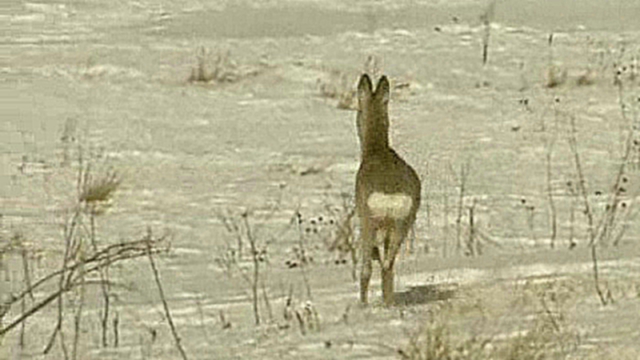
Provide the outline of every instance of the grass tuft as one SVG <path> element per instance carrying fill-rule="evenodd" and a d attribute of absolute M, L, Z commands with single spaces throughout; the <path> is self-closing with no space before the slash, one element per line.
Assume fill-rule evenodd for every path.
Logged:
<path fill-rule="evenodd" d="M 121 183 L 121 179 L 115 171 L 110 171 L 105 174 L 97 178 L 91 178 L 87 179 L 80 194 L 79 201 L 89 204 L 106 203 L 110 201 Z"/>
<path fill-rule="evenodd" d="M 556 66 L 550 66 L 547 71 L 546 81 L 545 86 L 548 88 L 555 88 L 561 86 L 565 84 L 567 79 L 567 69 L 562 69 Z"/>

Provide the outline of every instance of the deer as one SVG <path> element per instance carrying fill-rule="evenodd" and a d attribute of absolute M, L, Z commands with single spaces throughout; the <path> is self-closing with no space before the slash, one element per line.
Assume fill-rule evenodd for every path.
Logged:
<path fill-rule="evenodd" d="M 365 73 L 360 77 L 357 87 L 357 100 L 358 106 L 356 119 L 358 136 L 360 145 L 360 164 L 356 177 L 355 191 L 356 195 L 356 211 L 360 225 L 362 257 L 360 279 L 360 302 L 364 305 L 368 304 L 369 285 L 372 274 L 372 261 L 376 260 L 380 262 L 383 300 L 385 306 L 394 306 L 394 266 L 396 257 L 403 242 L 415 221 L 421 198 L 421 182 L 415 170 L 401 158 L 389 144 L 389 124 L 388 107 L 390 96 L 390 84 L 386 76 L 381 76 L 374 92 L 371 78 Z M 383 248 L 383 253 L 378 249 L 381 244 Z"/>

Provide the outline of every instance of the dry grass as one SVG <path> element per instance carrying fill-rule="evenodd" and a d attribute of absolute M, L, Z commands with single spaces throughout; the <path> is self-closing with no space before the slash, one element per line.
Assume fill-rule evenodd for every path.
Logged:
<path fill-rule="evenodd" d="M 561 86 L 565 84 L 567 80 L 567 70 L 561 68 L 557 66 L 550 66 L 547 71 L 546 78 L 545 86 L 548 88 L 555 88 Z"/>
<path fill-rule="evenodd" d="M 349 73 L 338 70 L 330 70 L 325 77 L 317 78 L 316 85 L 321 97 L 331 99 L 336 101 L 336 106 L 338 109 L 351 110 L 357 110 L 357 105 L 354 79 L 358 78 L 358 73 Z M 391 83 L 392 99 L 401 101 L 413 93 L 417 85 L 411 81 L 391 78 Z"/>
<path fill-rule="evenodd" d="M 370 73 L 375 80 L 382 75 L 382 72 L 379 58 L 373 55 L 368 55 L 363 64 L 361 72 L 355 71 L 345 71 L 334 69 L 322 69 L 326 73 L 315 82 L 320 96 L 324 98 L 335 100 L 337 109 L 352 110 L 357 110 L 356 91 L 355 89 L 356 81 L 361 73 Z M 392 99 L 397 100 L 401 100 L 414 93 L 418 85 L 414 81 L 390 77 Z"/>
<path fill-rule="evenodd" d="M 257 66 L 241 65 L 232 59 L 229 51 L 223 53 L 219 52 L 213 57 L 209 50 L 204 47 L 198 48 L 196 56 L 197 60 L 197 64 L 191 68 L 191 73 L 187 80 L 189 83 L 212 83 L 216 84 L 227 83 L 235 83 L 244 79 L 257 76 L 264 70 L 264 66 Z"/>
<path fill-rule="evenodd" d="M 355 91 L 353 85 L 353 81 L 356 77 L 338 70 L 334 70 L 329 72 L 326 78 L 319 78 L 316 83 L 321 97 L 337 100 L 336 108 L 343 109 L 356 110 L 357 103 L 355 101 Z"/>
<path fill-rule="evenodd" d="M 500 359 L 564 359 L 578 350 L 579 338 L 567 319 L 566 306 L 570 299 L 571 284 L 552 280 L 538 283 L 532 280 L 517 286 L 515 290 L 496 286 L 481 290 L 466 299 L 453 300 L 433 312 L 426 324 L 409 337 L 408 345 L 399 351 L 403 358 L 414 360 Z"/>
<path fill-rule="evenodd" d="M 592 69 L 588 69 L 577 78 L 576 83 L 579 86 L 589 86 L 595 84 L 596 77 L 597 73 L 593 70 Z"/>
<path fill-rule="evenodd" d="M 79 197 L 80 202 L 89 203 L 94 203 L 109 202 L 112 198 L 121 183 L 121 179 L 115 171 L 108 171 L 108 172 L 96 178 L 88 176 Z"/>

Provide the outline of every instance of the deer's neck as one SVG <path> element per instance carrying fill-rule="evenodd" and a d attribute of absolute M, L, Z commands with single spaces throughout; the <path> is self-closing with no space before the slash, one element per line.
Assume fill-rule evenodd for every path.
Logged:
<path fill-rule="evenodd" d="M 374 123 L 369 126 L 364 134 L 364 138 L 362 139 L 361 150 L 363 158 L 376 153 L 388 151 L 389 149 L 388 129 L 383 126 L 384 125 Z"/>

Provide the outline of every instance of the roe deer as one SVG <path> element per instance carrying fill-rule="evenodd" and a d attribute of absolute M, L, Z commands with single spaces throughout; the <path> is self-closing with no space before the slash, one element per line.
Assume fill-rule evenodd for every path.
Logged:
<path fill-rule="evenodd" d="M 421 182 L 414 169 L 410 166 L 390 147 L 388 136 L 389 129 L 388 106 L 390 91 L 389 81 L 385 75 L 381 77 L 374 92 L 370 76 L 363 74 L 359 81 L 357 91 L 358 106 L 357 119 L 357 126 L 361 149 L 361 161 L 356 180 L 356 207 L 361 229 L 362 259 L 362 267 L 360 279 L 360 299 L 363 304 L 368 303 L 368 289 L 372 271 L 372 259 L 379 260 L 381 267 L 383 300 L 386 307 L 394 304 L 394 262 L 401 245 L 409 230 L 413 226 L 420 203 Z M 383 240 L 384 255 L 379 252 L 378 234 Z"/>

